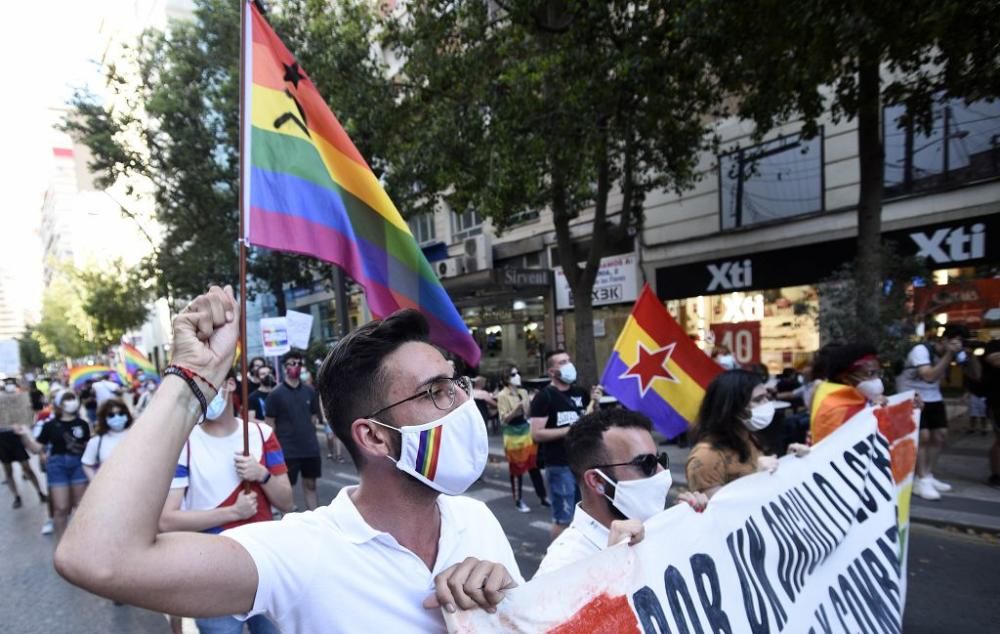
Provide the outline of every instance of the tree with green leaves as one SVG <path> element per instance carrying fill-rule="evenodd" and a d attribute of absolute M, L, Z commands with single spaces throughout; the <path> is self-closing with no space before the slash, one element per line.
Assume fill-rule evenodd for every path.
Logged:
<path fill-rule="evenodd" d="M 992 0 L 884 0 L 877 2 L 842 3 L 825 0 L 802 0 L 792 5 L 772 0 L 704 0 L 690 3 L 683 19 L 683 30 L 691 45 L 712 62 L 706 68 L 731 95 L 734 113 L 755 123 L 758 138 L 786 122 L 801 120 L 805 137 L 817 135 L 820 120 L 828 115 L 834 122 L 856 119 L 859 169 L 857 261 L 853 269 L 857 289 L 853 338 L 880 341 L 886 334 L 878 331 L 882 277 L 880 236 L 883 193 L 884 142 L 882 137 L 883 107 L 904 104 L 907 112 L 898 125 L 929 131 L 933 125 L 933 105 L 949 98 L 971 100 L 1000 96 L 1000 4 Z"/>
<path fill-rule="evenodd" d="M 412 213 L 435 210 L 443 203 L 456 212 L 475 210 L 501 231 L 517 222 L 523 212 L 551 211 L 560 261 L 575 298 L 576 361 L 583 382 L 597 379 L 593 331 L 592 291 L 601 258 L 609 253 L 610 245 L 631 244 L 643 225 L 645 197 L 654 190 L 686 188 L 696 180 L 698 153 L 709 144 L 710 114 L 720 98 L 697 53 L 678 32 L 679 3 L 667 0 L 636 3 L 613 0 L 518 0 L 463 3 L 431 0 L 411 4 L 387 26 L 386 44 L 402 62 L 396 79 L 400 92 L 399 114 L 406 133 L 394 146 L 388 180 L 400 206 Z M 570 228 L 584 212 L 592 213 L 587 241 L 576 240 Z"/>
<path fill-rule="evenodd" d="M 38 343 L 44 355 L 52 359 L 73 359 L 99 353 L 92 340 L 89 321 L 82 307 L 82 303 L 78 290 L 66 275 L 57 275 L 50 282 L 43 295 L 40 321 L 33 329 L 32 336 Z"/>
<path fill-rule="evenodd" d="M 238 277 L 238 227 L 239 3 L 228 0 L 197 0 L 192 21 L 173 21 L 167 31 L 148 30 L 130 51 L 127 65 L 106 68 L 110 97 L 103 102 L 91 94 L 79 93 L 73 102 L 74 111 L 64 124 L 68 131 L 90 148 L 97 187 L 108 187 L 121 179 L 145 179 L 152 184 L 156 220 L 163 228 L 163 237 L 149 263 L 159 283 L 159 294 L 180 299 L 201 293 L 210 284 L 236 284 Z M 288 0 L 268 16 L 283 36 L 287 30 L 321 89 L 342 114 L 342 122 L 362 148 L 378 129 L 374 124 L 379 110 L 370 104 L 384 100 L 384 90 L 371 77 L 374 68 L 355 62 L 372 50 L 365 21 L 374 9 L 357 0 L 335 10 L 315 0 Z M 285 312 L 285 285 L 310 285 L 318 277 L 329 277 L 330 269 L 308 258 L 256 248 L 249 257 L 249 270 L 259 290 L 268 290 L 275 296 L 280 314 Z M 351 129 L 357 123 L 362 135 Z"/>
<path fill-rule="evenodd" d="M 127 331 L 140 327 L 145 322 L 149 312 L 149 305 L 155 299 L 151 285 L 145 280 L 141 268 L 128 269 L 120 259 L 106 266 L 89 268 L 75 273 L 74 278 L 82 303 L 81 308 L 89 319 L 92 343 L 99 349 L 105 349 L 119 343 Z"/>
<path fill-rule="evenodd" d="M 42 350 L 38 340 L 34 335 L 35 327 L 29 325 L 17 340 L 18 341 L 22 368 L 29 369 L 36 369 L 41 368 L 50 361 L 54 360 L 54 358 L 45 354 Z"/>

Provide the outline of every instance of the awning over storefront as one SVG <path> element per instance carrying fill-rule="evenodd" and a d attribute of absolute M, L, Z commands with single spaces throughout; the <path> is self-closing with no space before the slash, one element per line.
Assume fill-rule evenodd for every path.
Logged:
<path fill-rule="evenodd" d="M 752 253 L 745 255 L 658 268 L 656 272 L 656 292 L 660 299 L 677 299 L 739 291 L 768 289 L 817 283 L 827 278 L 838 268 L 856 257 L 856 238 L 847 238 L 807 245 Z M 1000 261 L 1000 213 L 957 221 L 927 225 L 883 233 L 883 239 L 895 242 L 901 254 L 925 257 L 932 268 L 964 267 Z"/>
<path fill-rule="evenodd" d="M 442 279 L 442 284 L 456 304 L 460 304 L 463 299 L 472 298 L 481 299 L 528 293 L 534 293 L 538 295 L 546 295 L 551 289 L 553 277 L 552 271 L 541 269 L 501 268 L 478 271 L 464 275 Z"/>

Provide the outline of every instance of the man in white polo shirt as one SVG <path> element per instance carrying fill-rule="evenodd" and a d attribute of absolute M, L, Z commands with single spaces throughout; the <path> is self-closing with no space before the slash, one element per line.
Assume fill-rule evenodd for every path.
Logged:
<path fill-rule="evenodd" d="M 550 545 L 536 574 L 545 574 L 591 556 L 610 546 L 626 539 L 633 545 L 644 538 L 643 522 L 664 509 L 672 481 L 665 454 L 656 455 L 657 445 L 651 433 L 651 422 L 644 414 L 620 408 L 597 411 L 581 417 L 566 434 L 566 454 L 581 491 L 581 501 L 576 507 L 572 522 Z M 700 513 L 709 501 L 703 493 L 687 492 L 678 495 L 678 501 L 687 503 Z"/>
<path fill-rule="evenodd" d="M 359 486 L 343 489 L 331 504 L 311 512 L 287 515 L 281 522 L 263 522 L 225 531 L 221 536 L 186 533 L 156 534 L 156 524 L 181 447 L 224 377 L 234 353 L 239 324 L 233 290 L 214 287 L 174 319 L 174 357 L 153 400 L 114 456 L 99 472 L 55 556 L 56 569 L 70 581 L 94 593 L 126 603 L 173 614 L 203 616 L 266 614 L 282 632 L 401 631 L 444 631 L 442 609 L 494 609 L 506 590 L 522 582 L 511 548 L 498 522 L 482 503 L 458 496 L 481 475 L 489 451 L 483 423 L 465 381 L 454 377 L 452 367 L 427 340 L 428 322 L 413 310 L 365 325 L 343 339 L 329 355 L 319 375 L 319 393 L 329 420 L 354 459 L 361 477 Z"/>

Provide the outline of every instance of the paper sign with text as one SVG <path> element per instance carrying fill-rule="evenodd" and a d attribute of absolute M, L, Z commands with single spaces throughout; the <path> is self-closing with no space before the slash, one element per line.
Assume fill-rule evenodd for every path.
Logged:
<path fill-rule="evenodd" d="M 264 350 L 264 356 L 270 357 L 279 356 L 289 352 L 291 348 L 286 317 L 276 317 L 274 318 L 264 318 L 260 320 L 260 324 L 261 338 Z"/>

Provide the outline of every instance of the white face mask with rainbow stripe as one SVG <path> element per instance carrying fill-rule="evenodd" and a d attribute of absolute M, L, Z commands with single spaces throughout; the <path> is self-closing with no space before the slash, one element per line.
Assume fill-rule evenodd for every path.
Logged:
<path fill-rule="evenodd" d="M 474 400 L 470 399 L 441 418 L 426 424 L 396 428 L 373 419 L 369 421 L 401 433 L 402 446 L 399 460 L 393 460 L 397 468 L 438 491 L 448 495 L 461 495 L 483 474 L 489 452 L 486 425 Z"/>

